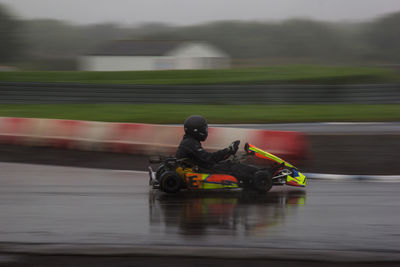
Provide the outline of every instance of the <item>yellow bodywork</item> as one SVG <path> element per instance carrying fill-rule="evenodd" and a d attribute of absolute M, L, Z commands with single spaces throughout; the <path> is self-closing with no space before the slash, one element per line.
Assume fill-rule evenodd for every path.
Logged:
<path fill-rule="evenodd" d="M 254 146 L 250 145 L 249 145 L 248 149 L 252 152 L 254 152 L 257 157 L 263 158 L 275 161 L 276 162 L 281 164 L 284 163 L 285 167 L 288 167 L 292 173 L 291 175 L 287 175 L 286 185 L 305 187 L 307 179 L 306 179 L 305 175 L 304 175 L 298 171 L 296 167 L 280 158 L 272 154 L 262 150 Z"/>
<path fill-rule="evenodd" d="M 306 185 L 306 180 L 307 182 L 306 176 L 301 173 L 296 170 L 298 169 L 292 169 L 292 174 L 287 176 L 286 184 L 290 185 L 295 186 L 305 187 Z"/>

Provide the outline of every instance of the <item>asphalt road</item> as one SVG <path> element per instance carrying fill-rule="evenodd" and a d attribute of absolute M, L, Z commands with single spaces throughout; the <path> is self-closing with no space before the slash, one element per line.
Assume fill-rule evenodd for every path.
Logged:
<path fill-rule="evenodd" d="M 8 163 L 0 163 L 0 250 L 4 253 L 36 252 L 81 253 L 93 250 L 93 246 L 104 246 L 102 253 L 117 253 L 118 249 L 136 248 L 135 252 L 156 250 L 177 253 L 175 247 L 191 248 L 192 253 L 211 253 L 203 248 L 236 249 L 242 253 L 248 249 L 260 256 L 260 249 L 271 249 L 283 257 L 294 256 L 324 257 L 334 252 L 334 258 L 347 257 L 359 260 L 400 260 L 400 230 L 399 197 L 400 183 L 358 182 L 311 180 L 306 190 L 289 187 L 275 187 L 267 196 L 238 191 L 193 193 L 183 192 L 177 195 L 166 195 L 149 189 L 147 175 L 141 172 L 105 170 Z"/>

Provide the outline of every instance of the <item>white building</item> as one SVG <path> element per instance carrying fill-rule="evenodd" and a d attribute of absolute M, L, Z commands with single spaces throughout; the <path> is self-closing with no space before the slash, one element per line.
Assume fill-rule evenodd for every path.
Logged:
<path fill-rule="evenodd" d="M 149 41 L 123 40 L 121 41 L 115 41 L 106 45 L 91 53 L 81 56 L 79 64 L 80 70 L 87 71 L 113 71 L 158 70 L 187 69 L 209 69 L 230 68 L 230 57 L 219 49 L 205 42 L 183 41 Z"/>

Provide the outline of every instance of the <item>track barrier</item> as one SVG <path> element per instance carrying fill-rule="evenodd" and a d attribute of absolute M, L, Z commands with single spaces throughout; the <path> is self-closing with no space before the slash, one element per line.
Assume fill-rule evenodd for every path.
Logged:
<path fill-rule="evenodd" d="M 58 148 L 82 150 L 151 155 L 162 154 L 174 154 L 184 133 L 183 126 L 158 125 L 133 123 L 113 123 L 89 121 L 25 118 L 0 117 L 0 143 L 7 144 L 54 147 Z M 215 127 L 209 127 L 209 137 L 204 144 L 205 149 L 215 150 L 227 147 L 233 140 L 241 140 L 243 145 L 248 142 L 290 161 L 296 162 L 305 158 L 309 151 L 305 134 L 294 132 L 216 127 Z"/>

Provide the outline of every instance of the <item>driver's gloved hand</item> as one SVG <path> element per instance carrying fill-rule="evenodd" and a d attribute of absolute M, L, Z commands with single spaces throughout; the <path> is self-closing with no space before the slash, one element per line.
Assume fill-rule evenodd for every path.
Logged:
<path fill-rule="evenodd" d="M 232 142 L 230 146 L 229 147 L 230 151 L 232 155 L 236 154 L 236 152 L 237 152 L 239 148 L 240 140 L 235 140 L 237 141 Z"/>

